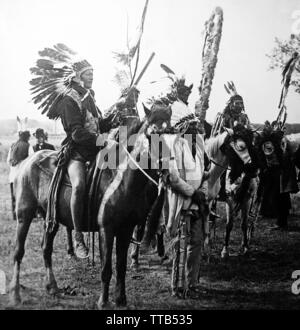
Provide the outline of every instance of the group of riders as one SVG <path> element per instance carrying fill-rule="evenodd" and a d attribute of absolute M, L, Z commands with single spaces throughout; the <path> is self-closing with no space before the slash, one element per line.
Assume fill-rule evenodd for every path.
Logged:
<path fill-rule="evenodd" d="M 168 205 L 168 216 L 165 207 L 160 212 L 160 231 L 168 233 L 174 242 L 173 246 L 172 293 L 178 297 L 194 297 L 199 295 L 199 272 L 203 248 L 208 244 L 210 236 L 210 223 L 216 216 L 215 200 L 211 201 L 208 183 L 211 174 L 210 167 L 214 162 L 206 152 L 206 144 L 209 139 L 229 132 L 227 136 L 234 136 L 229 145 L 240 154 L 250 145 L 243 140 L 241 132 L 247 130 L 252 132 L 249 138 L 250 143 L 255 151 L 252 160 L 246 157 L 243 162 L 243 166 L 236 176 L 227 165 L 221 178 L 221 186 L 217 195 L 222 201 L 229 197 L 238 204 L 246 197 L 249 186 L 240 184 L 248 178 L 259 182 L 255 199 L 253 203 L 261 201 L 261 215 L 277 217 L 277 229 L 288 230 L 287 220 L 291 206 L 290 193 L 298 192 L 296 169 L 299 165 L 299 148 L 295 152 L 291 150 L 290 143 L 285 137 L 284 129 L 278 127 L 278 122 L 267 122 L 260 135 L 254 131 L 245 110 L 243 99 L 237 92 L 233 83 L 229 83 L 226 89 L 231 97 L 224 111 L 218 115 L 213 126 L 201 122 L 199 118 L 189 106 L 188 100 L 194 85 L 187 86 L 184 78 L 176 78 L 170 87 L 170 93 L 152 100 L 150 112 L 163 107 L 166 111 L 158 112 L 155 124 L 157 134 L 171 135 L 175 133 L 180 136 L 173 147 L 174 155 L 169 159 L 168 168 L 160 172 L 160 184 L 172 197 L 173 205 Z M 85 60 L 73 64 L 73 75 L 69 90 L 60 97 L 55 104 L 56 118 L 60 118 L 66 135 L 59 157 L 58 169 L 61 161 L 69 178 L 72 187 L 70 203 L 71 216 L 75 233 L 75 255 L 82 260 L 90 255 L 81 229 L 84 218 L 85 197 L 87 192 L 87 166 L 94 162 L 100 149 L 99 141 L 104 142 L 104 146 L 108 145 L 106 127 L 116 114 L 121 117 L 139 116 L 137 109 L 139 93 L 136 86 L 132 86 L 124 92 L 120 100 L 107 113 L 102 114 L 96 104 L 94 91 L 92 90 L 93 78 L 93 67 Z M 16 158 L 25 159 L 24 155 L 20 156 L 28 142 L 28 133 L 22 132 L 18 148 L 12 147 L 8 160 L 12 168 L 17 165 Z M 38 141 L 34 151 L 45 149 L 55 149 L 51 145 L 45 144 L 46 136 L 42 129 L 36 131 Z M 192 136 L 192 144 L 185 138 L 186 134 Z M 116 134 L 108 137 L 115 140 Z M 49 189 L 55 189 L 53 183 Z"/>

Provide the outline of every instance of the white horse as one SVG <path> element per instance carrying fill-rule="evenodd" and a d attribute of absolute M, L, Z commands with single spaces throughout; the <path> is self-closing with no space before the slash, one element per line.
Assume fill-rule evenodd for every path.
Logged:
<path fill-rule="evenodd" d="M 213 203 L 218 196 L 221 186 L 220 179 L 223 173 L 228 169 L 235 170 L 235 166 L 242 166 L 246 164 L 251 164 L 252 160 L 246 142 L 239 138 L 235 140 L 233 131 L 228 129 L 223 133 L 206 141 L 206 152 L 211 162 L 211 166 L 208 181 L 208 199 L 210 210 L 212 209 Z M 227 184 L 226 205 L 226 213 L 227 219 L 226 228 L 225 243 L 221 255 L 224 258 L 229 256 L 229 243 L 230 235 L 233 225 L 234 218 L 240 210 L 242 215 L 241 228 L 243 233 L 242 248 L 242 253 L 247 253 L 248 249 L 248 218 L 249 210 L 251 206 L 251 202 L 257 190 L 257 178 L 249 178 L 242 203 L 237 206 L 232 196 L 235 191 L 240 187 L 245 176 L 241 181 L 232 185 Z M 229 135 L 233 138 L 227 145 L 231 147 L 235 154 L 239 158 L 234 159 L 227 153 L 222 151 L 222 148 L 228 139 Z"/>

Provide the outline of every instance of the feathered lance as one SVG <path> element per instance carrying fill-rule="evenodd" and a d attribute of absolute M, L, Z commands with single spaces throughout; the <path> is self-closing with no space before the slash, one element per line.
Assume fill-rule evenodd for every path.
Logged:
<path fill-rule="evenodd" d="M 127 34 L 127 43 L 128 53 L 120 53 L 114 52 L 115 57 L 119 63 L 123 64 L 129 70 L 129 74 L 123 69 L 118 71 L 115 76 L 115 80 L 123 89 L 128 89 L 129 90 L 132 86 L 137 85 L 136 80 L 140 56 L 140 49 L 141 41 L 144 29 L 144 25 L 147 11 L 149 2 L 149 0 L 146 0 L 142 15 L 141 20 L 139 27 L 139 32 L 138 39 L 135 45 L 130 48 L 128 40 L 128 31 Z M 131 63 L 135 57 L 135 67 L 132 74 Z M 154 55 L 151 55 L 150 59 L 147 63 L 144 69 L 148 67 Z M 130 75 L 130 81 L 125 88 L 124 83 L 128 78 Z M 145 69 L 139 76 L 139 81 L 145 72 Z"/>
<path fill-rule="evenodd" d="M 287 63 L 284 68 L 282 74 L 282 85 L 283 85 L 278 108 L 280 109 L 279 114 L 276 120 L 276 124 L 277 128 L 282 129 L 286 121 L 287 117 L 285 102 L 287 96 L 291 81 L 292 75 L 295 69 L 296 65 L 300 58 L 299 53 L 295 52 L 292 57 Z"/>
<path fill-rule="evenodd" d="M 144 25 L 147 11 L 149 0 L 146 0 L 146 1 L 143 12 L 140 27 L 140 35 L 136 46 L 133 50 L 133 54 L 129 54 L 132 55 L 132 59 L 133 58 L 135 54 L 135 51 L 137 51 L 136 63 L 134 73 L 132 77 L 131 83 L 130 86 L 131 87 L 133 86 L 137 71 L 138 67 L 140 54 L 140 50 L 141 40 L 144 29 Z"/>
<path fill-rule="evenodd" d="M 209 99 L 210 95 L 216 66 L 217 62 L 217 57 L 219 50 L 222 35 L 223 17 L 223 10 L 219 7 L 217 7 L 212 14 L 209 20 L 205 23 L 205 27 L 206 31 L 204 44 L 202 54 L 202 78 L 200 83 L 199 92 L 200 97 L 195 106 L 195 112 L 201 120 L 202 125 L 204 125 L 204 121 L 206 117 L 206 112 L 209 107 Z"/>
<path fill-rule="evenodd" d="M 128 30 L 127 33 L 127 43 L 128 53 L 120 53 L 114 52 L 115 57 L 117 61 L 125 66 L 125 69 L 120 70 L 119 69 L 115 75 L 114 80 L 122 89 L 122 97 L 125 97 L 132 87 L 136 87 L 142 78 L 153 59 L 155 55 L 154 51 L 150 56 L 147 62 L 143 68 L 137 79 L 136 78 L 136 74 L 137 74 L 140 55 L 140 51 L 141 41 L 144 29 L 144 26 L 149 0 L 146 0 L 141 20 L 139 27 L 139 36 L 136 44 L 131 48 L 129 47 L 128 38 Z M 104 117 L 106 118 L 110 117 L 115 111 L 115 104 L 106 111 Z M 135 56 L 136 56 L 135 66 L 133 76 L 132 74 L 131 63 Z M 130 75 L 130 83 L 128 78 Z M 127 71 L 125 70 L 127 66 Z M 128 72 L 128 68 L 129 70 L 129 75 Z"/>

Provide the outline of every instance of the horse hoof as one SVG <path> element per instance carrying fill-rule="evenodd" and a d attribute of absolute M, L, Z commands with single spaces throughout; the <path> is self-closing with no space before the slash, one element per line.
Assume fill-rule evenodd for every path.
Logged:
<path fill-rule="evenodd" d="M 116 307 L 120 308 L 124 308 L 127 307 L 127 302 L 126 297 L 121 297 L 123 298 L 117 298 L 116 301 Z"/>
<path fill-rule="evenodd" d="M 139 269 L 139 265 L 138 261 L 134 260 L 131 262 L 130 269 L 137 270 Z"/>
<path fill-rule="evenodd" d="M 248 256 L 250 252 L 249 253 L 249 248 L 246 247 L 242 247 L 241 251 L 241 255 L 244 256 Z"/>
<path fill-rule="evenodd" d="M 69 250 L 68 249 L 67 254 L 70 259 L 74 257 L 75 255 L 74 250 Z"/>
<path fill-rule="evenodd" d="M 46 286 L 46 290 L 49 295 L 53 295 L 53 296 L 57 295 L 60 291 L 56 283 L 56 282 L 52 283 L 48 283 Z"/>
<path fill-rule="evenodd" d="M 100 297 L 97 304 L 97 309 L 100 310 L 108 310 L 112 309 L 112 308 L 111 304 L 107 301 L 104 302 Z"/>
<path fill-rule="evenodd" d="M 19 293 L 20 292 L 11 292 L 10 295 L 8 306 L 8 308 L 14 308 L 20 306 L 22 303 L 21 297 Z"/>
<path fill-rule="evenodd" d="M 221 253 L 221 257 L 222 259 L 226 259 L 229 258 L 229 252 L 227 248 L 223 248 L 222 252 Z"/>

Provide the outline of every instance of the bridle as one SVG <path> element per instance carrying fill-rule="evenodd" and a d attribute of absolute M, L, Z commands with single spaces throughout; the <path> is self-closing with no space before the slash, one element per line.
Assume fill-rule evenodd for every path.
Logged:
<path fill-rule="evenodd" d="M 231 168 L 230 167 L 226 167 L 219 164 L 212 159 L 211 158 L 209 159 L 211 163 L 212 163 L 218 167 L 219 167 L 225 170 L 231 170 Z"/>

